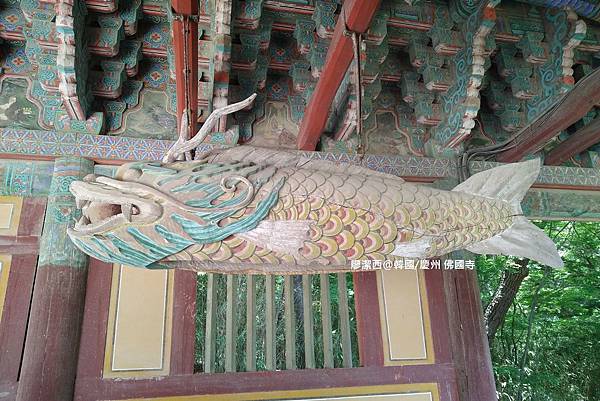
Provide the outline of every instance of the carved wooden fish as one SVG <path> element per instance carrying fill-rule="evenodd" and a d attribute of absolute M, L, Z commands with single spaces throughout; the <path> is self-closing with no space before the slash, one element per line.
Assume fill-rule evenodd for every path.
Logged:
<path fill-rule="evenodd" d="M 297 154 L 243 146 L 209 154 L 198 161 L 165 163 L 129 163 L 120 167 L 114 178 L 88 176 L 85 180 L 72 183 L 71 190 L 82 210 L 82 217 L 68 235 L 83 252 L 101 260 L 149 268 L 177 268 L 230 273 L 307 273 L 349 270 L 353 260 L 393 260 L 399 257 L 424 259 L 439 256 L 461 248 L 478 253 L 505 254 L 527 257 L 552 266 L 563 266 L 553 242 L 523 216 L 519 203 L 539 173 L 539 161 L 531 161 L 502 166 L 477 174 L 450 191 L 404 182 L 401 178 L 355 166 L 308 160 Z"/>

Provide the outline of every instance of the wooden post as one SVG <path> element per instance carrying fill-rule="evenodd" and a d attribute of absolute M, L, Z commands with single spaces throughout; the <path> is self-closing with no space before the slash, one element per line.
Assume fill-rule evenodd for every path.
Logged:
<path fill-rule="evenodd" d="M 172 0 L 171 4 L 173 9 L 173 42 L 175 58 L 176 90 L 177 105 L 178 129 L 181 122 L 181 116 L 189 110 L 188 123 L 190 137 L 196 134 L 196 127 L 198 103 L 198 1 L 180 0 Z"/>
<path fill-rule="evenodd" d="M 496 391 L 490 352 L 484 327 L 481 301 L 476 272 L 472 270 L 449 270 L 443 272 L 446 297 L 450 327 L 450 338 L 452 346 L 452 360 L 455 365 L 460 401 L 469 401 L 496 400 Z"/>
<path fill-rule="evenodd" d="M 56 158 L 41 240 L 37 272 L 35 277 L 33 294 L 16 401 L 66 401 L 71 400 L 73 396 L 81 328 L 83 318 L 88 258 L 72 244 L 66 233 L 66 229 L 80 213 L 75 205 L 75 200 L 68 189 L 71 182 L 82 178 L 93 171 L 93 161 L 77 158 Z"/>

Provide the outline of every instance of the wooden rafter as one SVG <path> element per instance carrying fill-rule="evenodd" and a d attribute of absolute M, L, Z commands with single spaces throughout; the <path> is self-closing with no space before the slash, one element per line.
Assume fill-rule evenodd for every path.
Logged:
<path fill-rule="evenodd" d="M 195 135 L 198 109 L 198 16 L 198 2 L 191 0 L 172 0 L 171 4 L 173 9 L 173 44 L 175 56 L 175 64 L 177 107 L 177 113 L 178 129 L 181 123 L 183 114 L 188 113 L 186 120 L 190 136 Z"/>
<path fill-rule="evenodd" d="M 352 36 L 345 34 L 349 32 L 355 32 L 362 33 L 366 32 L 373 17 L 379 6 L 380 0 L 346 0 L 343 4 L 341 12 L 336 24 L 332 40 L 327 53 L 325 64 L 302 120 L 298 136 L 297 147 L 302 150 L 314 150 L 326 123 L 330 108 L 338 88 L 354 56 Z"/>
<path fill-rule="evenodd" d="M 597 117 L 587 125 L 577 131 L 551 151 L 545 158 L 545 165 L 559 165 L 566 161 L 570 158 L 582 152 L 588 148 L 600 142 L 600 117 Z"/>
<path fill-rule="evenodd" d="M 600 69 L 596 69 L 595 71 L 587 76 L 572 89 L 565 97 L 560 104 L 547 111 L 545 116 L 531 125 L 521 133 L 510 148 L 500 153 L 496 157 L 497 161 L 504 162 L 513 162 L 521 160 L 525 155 L 537 152 L 541 149 L 553 138 L 561 132 L 585 116 L 592 107 L 600 103 Z"/>

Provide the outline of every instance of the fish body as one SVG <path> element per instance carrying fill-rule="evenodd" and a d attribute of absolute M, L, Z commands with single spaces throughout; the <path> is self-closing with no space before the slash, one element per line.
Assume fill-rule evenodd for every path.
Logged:
<path fill-rule="evenodd" d="M 84 182 L 74 182 L 71 189 L 83 211 L 82 219 L 69 233 L 74 243 L 85 252 L 99 259 L 148 268 L 175 268 L 234 273 L 306 273 L 349 270 L 353 260 L 394 260 L 405 257 L 422 259 L 440 256 L 459 249 L 490 253 L 510 253 L 521 256 L 537 257 L 523 244 L 513 244 L 512 238 L 535 236 L 547 251 L 538 261 L 560 266 L 560 259 L 552 242 L 522 216 L 519 201 L 537 176 L 533 162 L 500 167 L 496 174 L 487 172 L 488 178 L 476 175 L 451 192 L 406 182 L 398 177 L 354 166 L 308 160 L 296 154 L 242 146 L 208 155 L 199 161 L 166 163 L 131 163 L 120 167 L 115 178 L 91 177 Z"/>

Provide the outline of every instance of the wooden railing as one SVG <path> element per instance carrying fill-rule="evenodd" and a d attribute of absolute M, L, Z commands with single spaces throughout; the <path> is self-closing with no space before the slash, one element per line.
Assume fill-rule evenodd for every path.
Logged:
<path fill-rule="evenodd" d="M 224 372 L 350 367 L 358 366 L 358 355 L 353 283 L 352 275 L 348 273 L 290 276 L 270 276 L 255 275 L 240 276 L 209 274 L 198 274 L 197 279 L 195 371 L 207 373 Z"/>

